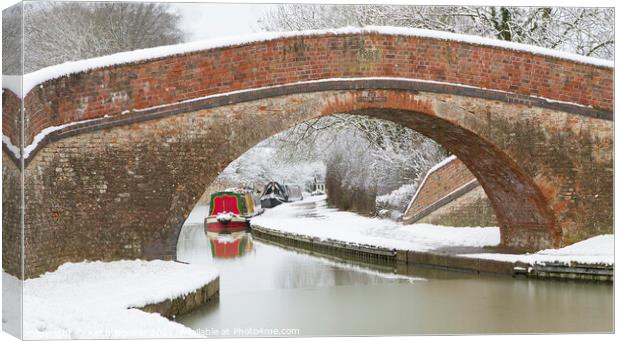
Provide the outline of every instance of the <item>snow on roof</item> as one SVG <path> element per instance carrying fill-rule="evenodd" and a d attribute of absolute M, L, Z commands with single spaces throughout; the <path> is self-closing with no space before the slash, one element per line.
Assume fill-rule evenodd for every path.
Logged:
<path fill-rule="evenodd" d="M 337 35 L 368 33 L 405 36 L 412 36 L 468 43 L 525 52 L 553 57 L 591 65 L 610 68 L 614 67 L 614 61 L 601 59 L 535 46 L 470 35 L 458 34 L 448 32 L 402 27 L 376 26 L 367 26 L 362 28 L 348 27 L 333 29 L 279 32 L 263 32 L 247 35 L 225 37 L 174 45 L 162 46 L 118 53 L 89 59 L 68 62 L 47 67 L 24 75 L 22 85 L 21 76 L 9 75 L 3 75 L 3 87 L 22 97 L 35 87 L 49 80 L 81 72 L 104 67 L 165 57 L 216 48 L 240 45 L 289 37 L 302 36 L 313 36 L 330 34 Z"/>

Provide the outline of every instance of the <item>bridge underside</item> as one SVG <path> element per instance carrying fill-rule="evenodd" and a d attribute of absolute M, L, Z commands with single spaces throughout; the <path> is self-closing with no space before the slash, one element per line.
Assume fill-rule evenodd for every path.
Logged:
<path fill-rule="evenodd" d="M 118 121 L 112 120 L 68 132 L 39 150 L 25 168 L 25 277 L 31 277 L 55 268 L 64 262 L 88 259 L 156 258 L 175 259 L 177 238 L 184 221 L 208 184 L 231 162 L 260 141 L 308 119 L 338 113 L 362 114 L 392 121 L 415 130 L 437 141 L 461 159 L 478 179 L 494 207 L 501 230 L 501 241 L 504 246 L 521 249 L 537 249 L 563 246 L 600 233 L 612 233 L 613 122 L 557 110 L 495 100 L 429 92 L 390 90 L 335 90 L 292 94 L 191 110 L 181 113 L 163 109 L 146 120 L 132 120 L 130 115 Z M 19 235 L 12 210 L 3 212 L 3 224 L 8 235 Z M 16 251 L 12 245 L 4 243 L 3 268 L 14 273 L 19 266 L 7 255 Z M 4 172 L 6 181 L 14 181 L 19 172 Z M 10 169 L 7 153 L 2 151 L 6 171 Z M 3 197 L 11 197 L 12 188 L 5 186 Z"/>

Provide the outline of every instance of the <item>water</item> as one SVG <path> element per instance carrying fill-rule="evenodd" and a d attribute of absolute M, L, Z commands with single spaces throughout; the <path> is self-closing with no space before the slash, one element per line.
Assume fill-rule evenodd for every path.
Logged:
<path fill-rule="evenodd" d="M 220 270 L 220 298 L 218 302 L 179 318 L 179 322 L 206 335 L 221 336 L 273 336 L 276 331 L 281 334 L 307 336 L 457 334 L 486 333 L 538 333 L 611 332 L 613 328 L 613 286 L 604 284 L 517 279 L 502 277 L 486 277 L 454 272 L 423 270 L 409 272 L 410 277 L 396 274 L 394 269 L 357 265 L 284 249 L 254 240 L 248 235 L 225 236 L 220 242 L 214 234 L 207 238 L 201 224 L 188 224 L 183 229 L 179 243 L 179 258 L 184 261 L 201 264 L 213 264 Z"/>

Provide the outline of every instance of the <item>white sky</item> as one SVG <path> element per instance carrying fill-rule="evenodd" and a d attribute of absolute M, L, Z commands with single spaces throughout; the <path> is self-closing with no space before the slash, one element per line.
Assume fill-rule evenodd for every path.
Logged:
<path fill-rule="evenodd" d="M 264 13 L 275 6 L 271 4 L 242 4 L 220 3 L 186 3 L 182 4 L 171 4 L 172 8 L 180 13 L 183 17 L 181 28 L 188 33 L 187 41 L 201 40 L 215 37 L 241 35 L 259 31 L 258 20 Z"/>

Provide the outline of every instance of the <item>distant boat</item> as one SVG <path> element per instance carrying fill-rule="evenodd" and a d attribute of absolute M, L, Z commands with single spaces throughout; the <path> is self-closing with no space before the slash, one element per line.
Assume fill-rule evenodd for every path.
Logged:
<path fill-rule="evenodd" d="M 266 184 L 264 188 L 263 193 L 260 200 L 262 208 L 271 208 L 279 205 L 284 202 L 288 201 L 288 194 L 285 187 L 279 184 L 278 182 L 273 181 Z"/>
<path fill-rule="evenodd" d="M 250 229 L 250 218 L 263 212 L 255 210 L 252 194 L 246 191 L 229 190 L 227 191 L 213 193 L 210 198 L 209 214 L 205 220 L 205 224 L 208 232 L 227 233 L 246 231 Z"/>

